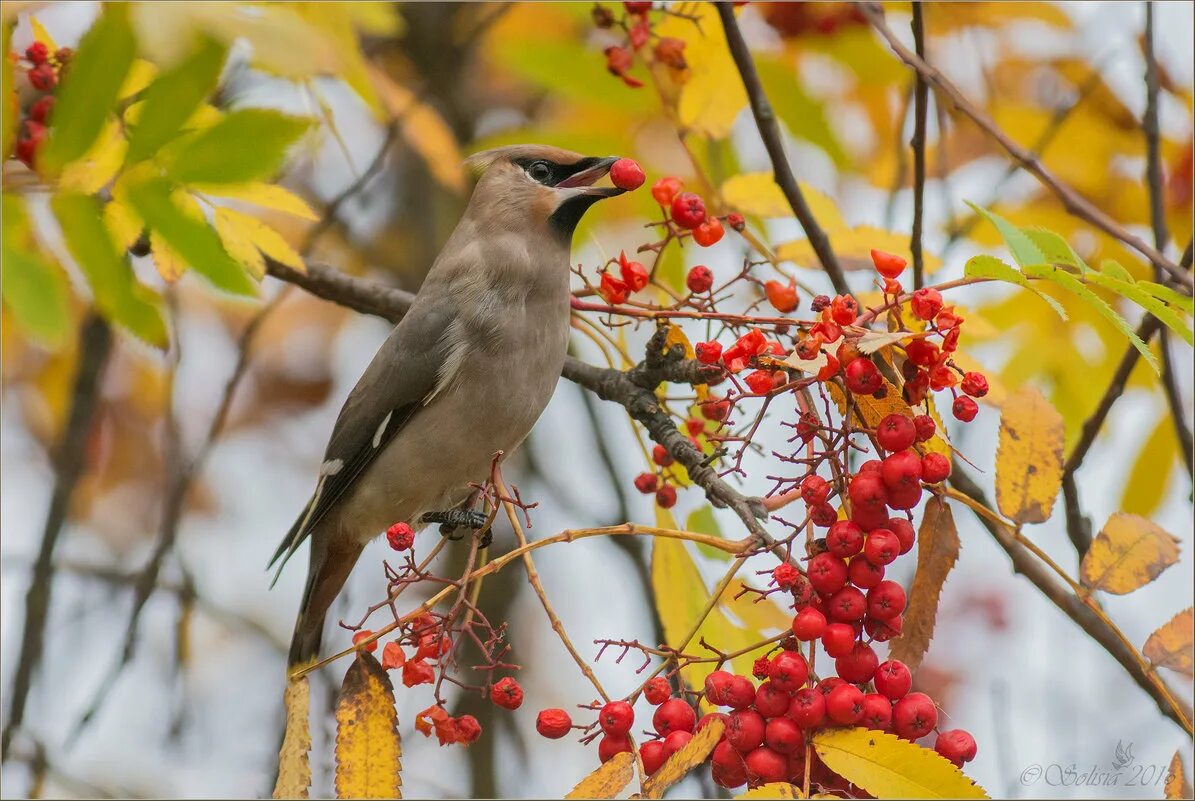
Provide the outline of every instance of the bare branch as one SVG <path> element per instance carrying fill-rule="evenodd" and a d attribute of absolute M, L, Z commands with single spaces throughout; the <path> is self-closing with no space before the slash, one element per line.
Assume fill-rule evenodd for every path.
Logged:
<path fill-rule="evenodd" d="M 919 289 L 923 286 L 924 259 L 922 249 L 922 239 L 925 174 L 926 170 L 926 123 L 928 100 L 928 85 L 921 74 L 917 72 L 914 94 L 914 132 L 910 143 L 913 150 L 914 185 L 913 190 L 914 210 L 910 246 L 913 263 L 914 290 Z M 913 3 L 912 28 L 917 56 L 925 58 L 923 3 Z"/>

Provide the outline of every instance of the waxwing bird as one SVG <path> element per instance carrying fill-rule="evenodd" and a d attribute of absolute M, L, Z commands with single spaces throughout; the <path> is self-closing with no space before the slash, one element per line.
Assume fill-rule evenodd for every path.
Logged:
<path fill-rule="evenodd" d="M 326 613 L 343 586 L 364 546 L 393 523 L 406 522 L 416 530 L 431 522 L 458 524 L 470 519 L 458 508 L 471 496 L 470 482 L 485 482 L 495 453 L 510 454 L 526 437 L 552 395 L 566 357 L 570 308 L 570 245 L 575 226 L 590 205 L 624 190 L 592 185 L 608 173 L 616 159 L 589 157 L 547 146 L 527 145 L 500 148 L 473 155 L 468 163 L 481 174 L 463 216 L 431 268 L 410 309 L 382 345 L 345 402 L 332 431 L 313 495 L 270 561 L 280 568 L 306 538 L 311 540 L 308 576 L 289 652 L 289 665 L 305 664 L 318 656 Z"/>

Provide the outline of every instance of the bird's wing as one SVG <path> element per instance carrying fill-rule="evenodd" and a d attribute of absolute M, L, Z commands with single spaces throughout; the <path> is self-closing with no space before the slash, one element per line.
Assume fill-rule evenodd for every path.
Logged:
<path fill-rule="evenodd" d="M 418 299 L 381 347 L 346 400 L 331 435 L 315 493 L 272 557 L 270 567 L 280 560 L 279 571 L 313 528 L 345 494 L 373 460 L 435 393 L 441 384 L 451 379 L 452 347 L 450 332 L 457 317 L 455 305 L 449 300 Z"/>

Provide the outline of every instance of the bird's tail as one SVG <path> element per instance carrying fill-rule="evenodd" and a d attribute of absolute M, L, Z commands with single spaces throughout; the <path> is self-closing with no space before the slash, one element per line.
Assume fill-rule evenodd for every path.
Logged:
<path fill-rule="evenodd" d="M 293 634 L 288 659 L 288 666 L 293 667 L 311 662 L 319 656 L 325 620 L 328 609 L 341 590 L 362 550 L 362 546 L 356 545 L 330 550 L 326 547 L 317 547 L 313 538 L 308 577 Z"/>

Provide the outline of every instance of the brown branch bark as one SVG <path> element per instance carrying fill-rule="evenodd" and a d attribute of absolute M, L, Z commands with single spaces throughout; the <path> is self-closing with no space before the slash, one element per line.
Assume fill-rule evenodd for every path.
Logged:
<path fill-rule="evenodd" d="M 877 30 L 900 60 L 920 74 L 953 106 L 969 118 L 1057 197 L 1067 211 L 1142 254 L 1150 262 L 1168 273 L 1175 283 L 1190 292 L 1193 284 L 1192 276 L 1163 254 L 1139 237 L 1130 232 L 1047 169 L 1035 155 L 1015 142 L 987 115 L 970 102 L 952 82 L 902 44 L 887 24 L 882 8 L 878 3 L 862 2 L 857 4 L 872 26 Z"/>
<path fill-rule="evenodd" d="M 102 378 L 112 347 L 112 334 L 107 322 L 93 315 L 82 325 L 79 337 L 78 366 L 74 383 L 72 405 L 62 436 L 53 456 L 56 476 L 38 553 L 33 568 L 24 606 L 25 614 L 21 645 L 14 676 L 8 721 L 3 728 L 0 761 L 8 760 L 13 736 L 22 725 L 30 688 L 44 649 L 44 630 L 50 606 L 54 572 L 53 555 L 65 524 L 73 491 L 84 470 L 87 437 L 99 402 Z"/>
<path fill-rule="evenodd" d="M 844 274 L 826 234 L 817 221 L 801 191 L 784 150 L 782 135 L 773 109 L 767 98 L 749 50 L 735 19 L 732 3 L 721 1 L 716 4 L 731 54 L 745 86 L 754 118 L 773 167 L 774 178 L 807 236 L 813 249 L 837 292 L 844 295 L 851 294 Z"/>
<path fill-rule="evenodd" d="M 914 130 L 910 144 L 913 151 L 913 165 L 914 179 L 913 192 L 914 210 L 910 246 L 913 265 L 914 290 L 922 288 L 924 279 L 924 261 L 922 247 L 924 192 L 926 173 L 926 123 L 928 100 L 928 84 L 918 71 L 914 92 Z M 915 2 L 912 7 L 912 29 L 917 56 L 925 59 L 923 3 Z"/>

